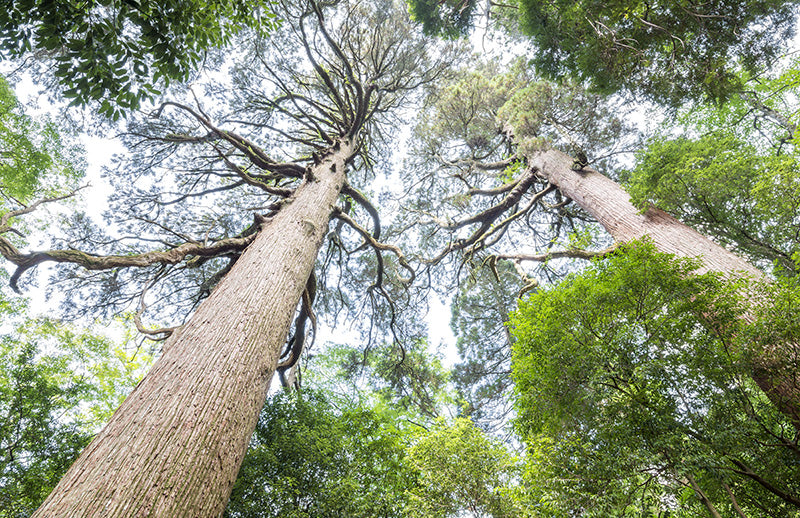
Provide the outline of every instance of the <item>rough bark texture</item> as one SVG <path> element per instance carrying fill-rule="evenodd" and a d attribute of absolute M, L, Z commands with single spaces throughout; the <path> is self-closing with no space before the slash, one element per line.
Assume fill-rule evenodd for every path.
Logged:
<path fill-rule="evenodd" d="M 619 242 L 630 242 L 648 235 L 659 250 L 683 257 L 700 258 L 707 270 L 731 273 L 744 273 L 758 279 L 763 277 L 762 273 L 751 264 L 659 209 L 651 208 L 642 214 L 631 202 L 629 195 L 616 182 L 589 168 L 578 171 L 572 170 L 573 158 L 559 151 L 551 150 L 537 156 L 532 163 L 544 177 L 559 188 L 561 192 L 590 214 Z"/>
<path fill-rule="evenodd" d="M 756 279 L 764 279 L 764 275 L 748 262 L 659 209 L 651 208 L 642 213 L 631 203 L 629 195 L 614 181 L 595 171 L 587 168 L 579 171 L 572 170 L 573 158 L 557 150 L 551 150 L 537 154 L 530 161 L 531 166 L 537 169 L 539 174 L 558 187 L 562 193 L 594 217 L 613 237 L 617 242 L 628 242 L 648 236 L 659 251 L 683 257 L 699 258 L 704 266 L 701 270 L 721 272 L 727 275 L 744 275 Z M 794 356 L 795 344 L 786 344 L 786 351 L 762 351 L 760 362 L 753 374 L 753 379 L 779 409 L 793 420 L 796 425 L 800 425 L 800 389 L 795 382 L 795 377 L 786 373 L 785 358 Z"/>
<path fill-rule="evenodd" d="M 296 308 L 328 226 L 330 216 L 345 179 L 345 160 L 353 153 L 352 144 L 344 142 L 336 154 L 327 156 L 312 171 L 314 180 L 303 184 L 290 202 L 264 228 L 207 300 L 203 302 L 187 324 L 164 344 L 164 352 L 143 381 L 132 392 L 94 441 L 88 446 L 34 516 L 39 517 L 218 517 L 224 510 L 263 403 Z"/>

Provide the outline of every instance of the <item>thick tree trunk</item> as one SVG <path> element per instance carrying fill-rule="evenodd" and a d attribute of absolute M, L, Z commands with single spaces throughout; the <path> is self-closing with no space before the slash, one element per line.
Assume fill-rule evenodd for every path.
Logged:
<path fill-rule="evenodd" d="M 39 517 L 218 517 L 224 510 L 261 409 L 296 308 L 328 227 L 329 218 L 345 180 L 345 162 L 354 152 L 352 144 L 344 141 L 338 151 L 313 168 L 313 180 L 299 187 L 292 200 L 263 229 L 207 300 L 202 303 L 187 324 L 164 344 L 164 352 L 141 383 L 132 392 L 93 442 L 88 446 L 34 516 Z"/>
<path fill-rule="evenodd" d="M 573 158 L 557 150 L 549 150 L 530 158 L 531 166 L 538 169 L 539 174 L 559 188 L 561 192 L 594 217 L 612 236 L 617 242 L 629 242 L 648 236 L 660 251 L 683 257 L 699 258 L 705 270 L 740 276 L 748 276 L 754 279 L 764 279 L 764 275 L 751 264 L 661 210 L 654 208 L 641 212 L 631 203 L 630 196 L 614 181 L 591 169 L 576 171 L 572 169 Z M 796 425 L 800 424 L 800 388 L 796 382 L 796 373 L 787 373 L 785 359 L 797 357 L 795 352 L 789 351 L 797 348 L 796 344 L 786 344 L 787 351 L 763 351 L 760 364 L 754 370 L 753 379 L 783 413 L 790 417 Z"/>

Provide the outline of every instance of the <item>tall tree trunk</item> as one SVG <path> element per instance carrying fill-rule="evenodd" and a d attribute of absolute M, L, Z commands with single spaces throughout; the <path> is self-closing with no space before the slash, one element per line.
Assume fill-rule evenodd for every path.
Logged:
<path fill-rule="evenodd" d="M 300 186 L 292 199 L 263 229 L 207 300 L 203 302 L 186 325 L 165 343 L 163 354 L 36 512 L 34 517 L 215 517 L 223 512 L 255 426 L 299 300 L 328 227 L 329 218 L 345 180 L 345 164 L 355 151 L 352 142 L 344 141 L 336 152 L 328 155 L 312 169 L 313 179 Z"/>
<path fill-rule="evenodd" d="M 650 208 L 641 213 L 631 202 L 629 195 L 614 181 L 591 169 L 576 171 L 572 169 L 573 158 L 557 150 L 548 150 L 530 158 L 531 166 L 537 168 L 540 174 L 560 189 L 562 193 L 594 217 L 612 236 L 617 242 L 629 242 L 648 236 L 660 251 L 680 256 L 700 259 L 705 270 L 720 272 L 730 275 L 742 275 L 757 279 L 765 279 L 763 273 L 748 262 L 659 209 Z M 800 388 L 796 382 L 796 373 L 786 373 L 786 359 L 796 357 L 797 344 L 786 344 L 786 351 L 761 351 L 759 364 L 754 367 L 753 379 L 779 409 L 792 420 L 796 427 L 800 426 Z"/>

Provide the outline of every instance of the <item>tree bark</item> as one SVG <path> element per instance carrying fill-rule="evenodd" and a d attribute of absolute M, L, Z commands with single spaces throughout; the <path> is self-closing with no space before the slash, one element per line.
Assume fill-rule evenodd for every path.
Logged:
<path fill-rule="evenodd" d="M 207 300 L 203 302 L 186 325 L 167 340 L 162 355 L 33 516 L 38 517 L 215 517 L 223 512 L 253 432 L 298 303 L 328 227 L 329 219 L 346 178 L 345 165 L 356 151 L 352 141 L 342 141 L 337 149 L 312 168 L 310 179 L 300 186 L 291 200 L 262 230 Z"/>
<path fill-rule="evenodd" d="M 612 236 L 617 242 L 629 242 L 648 236 L 659 251 L 679 256 L 700 259 L 702 266 L 699 272 L 708 271 L 721 272 L 727 275 L 749 277 L 755 280 L 765 280 L 763 273 L 748 262 L 661 210 L 652 207 L 643 212 L 633 205 L 628 194 L 617 183 L 596 171 L 587 168 L 577 171 L 572 169 L 573 158 L 558 150 L 547 150 L 529 158 L 529 163 L 543 177 L 559 188 L 562 193 L 595 218 Z M 796 344 L 785 344 L 785 351 L 760 350 L 759 364 L 754 367 L 752 378 L 780 410 L 792 420 L 796 427 L 800 427 L 800 389 L 796 382 L 796 376 L 786 374 L 786 359 L 796 357 Z"/>

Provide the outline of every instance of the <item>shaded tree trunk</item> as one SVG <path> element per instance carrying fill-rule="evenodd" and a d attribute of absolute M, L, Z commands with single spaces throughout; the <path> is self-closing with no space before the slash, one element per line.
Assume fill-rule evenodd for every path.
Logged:
<path fill-rule="evenodd" d="M 164 352 L 141 383 L 131 393 L 106 426 L 80 456 L 34 516 L 39 517 L 218 517 L 224 510 L 268 390 L 296 308 L 325 235 L 333 208 L 345 181 L 345 164 L 356 151 L 352 141 L 345 141 L 311 170 L 313 178 L 300 186 L 288 205 L 269 221 L 226 276 L 186 324 L 164 344 Z"/>
<path fill-rule="evenodd" d="M 548 150 L 530 158 L 530 165 L 537 169 L 540 175 L 559 188 L 561 192 L 594 217 L 612 236 L 617 242 L 629 242 L 648 236 L 660 251 L 682 257 L 699 258 L 704 270 L 720 272 L 730 275 L 747 276 L 757 280 L 765 278 L 762 272 L 748 262 L 691 228 L 683 224 L 662 210 L 653 207 L 641 212 L 631 203 L 629 195 L 614 181 L 591 169 L 576 171 L 572 169 L 573 158 L 558 150 Z M 786 350 L 780 351 L 761 350 L 759 361 L 753 372 L 753 379 L 777 407 L 800 428 L 800 390 L 793 375 L 786 375 L 786 359 L 796 356 L 788 349 L 796 349 L 796 344 L 786 344 Z"/>

